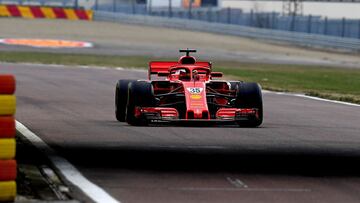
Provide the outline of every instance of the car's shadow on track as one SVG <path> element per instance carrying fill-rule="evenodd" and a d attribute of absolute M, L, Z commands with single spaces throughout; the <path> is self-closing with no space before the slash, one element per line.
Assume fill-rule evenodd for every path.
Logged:
<path fill-rule="evenodd" d="M 360 176 L 360 148 L 357 152 L 346 153 L 338 151 L 329 151 L 323 150 L 311 151 L 291 148 L 278 150 L 260 150 L 256 152 L 239 149 L 206 149 L 199 147 L 199 149 L 186 147 L 180 148 L 123 146 L 115 147 L 104 147 L 84 145 L 71 145 L 63 149 L 58 149 L 65 157 L 78 166 L 90 169 L 107 168 L 116 168 L 128 170 L 180 172 L 221 172 L 237 172 L 249 174 L 269 174 L 290 175 L 313 176 L 317 177 L 322 176 Z"/>

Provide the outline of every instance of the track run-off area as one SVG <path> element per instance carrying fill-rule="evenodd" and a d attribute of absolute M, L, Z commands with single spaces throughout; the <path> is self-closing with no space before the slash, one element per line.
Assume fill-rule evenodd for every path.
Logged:
<path fill-rule="evenodd" d="M 38 52 L 87 54 L 154 57 L 161 58 L 179 58 L 178 50 L 184 48 L 191 48 L 199 50 L 196 55 L 202 60 L 210 60 L 216 64 L 216 61 L 230 61 L 275 64 L 296 64 L 330 66 L 341 67 L 360 68 L 360 58 L 357 54 L 343 53 L 338 53 L 330 51 L 311 50 L 299 47 L 292 47 L 250 39 L 231 36 L 185 30 L 143 26 L 126 24 L 92 21 L 41 20 L 28 20 L 12 18 L 0 18 L 0 38 L 41 39 L 66 40 L 86 41 L 94 44 L 93 48 L 86 49 L 50 48 L 44 48 L 40 49 L 22 46 L 12 46 L 0 44 L 0 51 L 17 51 Z"/>
<path fill-rule="evenodd" d="M 239 128 L 235 126 L 199 127 L 165 126 L 134 127 L 126 124 L 117 122 L 114 116 L 114 88 L 117 80 L 146 78 L 146 72 L 130 69 L 90 68 L 61 66 L 1 63 L 1 72 L 14 74 L 17 78 L 17 120 L 30 129 L 61 156 L 67 160 L 86 178 L 117 200 L 123 202 L 360 202 L 360 182 L 358 165 L 360 154 L 360 107 L 285 94 L 264 92 L 264 124 L 259 128 Z M 85 195 L 79 192 L 79 196 Z"/>

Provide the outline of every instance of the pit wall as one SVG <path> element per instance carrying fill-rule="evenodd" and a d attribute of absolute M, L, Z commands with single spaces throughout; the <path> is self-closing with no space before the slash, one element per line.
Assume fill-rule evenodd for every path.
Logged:
<path fill-rule="evenodd" d="M 30 19 L 38 18 L 55 19 L 81 20 L 92 20 L 93 16 L 93 12 L 90 10 L 79 9 L 69 8 L 55 7 L 33 6 L 6 5 L 0 5 L 0 17 L 20 17 Z"/>
<path fill-rule="evenodd" d="M 10 202 L 15 200 L 16 194 L 16 187 L 17 165 L 15 158 L 16 150 L 16 143 L 15 136 L 16 132 L 15 121 L 16 104 L 15 89 L 15 80 L 14 76 L 10 75 L 0 75 L 0 202 Z"/>

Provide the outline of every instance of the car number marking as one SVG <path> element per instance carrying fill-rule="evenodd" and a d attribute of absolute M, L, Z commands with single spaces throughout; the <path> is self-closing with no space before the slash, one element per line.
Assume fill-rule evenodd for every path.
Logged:
<path fill-rule="evenodd" d="M 191 94 L 200 94 L 203 90 L 203 88 L 199 88 L 195 87 L 197 88 L 187 88 L 187 89 L 190 93 Z"/>

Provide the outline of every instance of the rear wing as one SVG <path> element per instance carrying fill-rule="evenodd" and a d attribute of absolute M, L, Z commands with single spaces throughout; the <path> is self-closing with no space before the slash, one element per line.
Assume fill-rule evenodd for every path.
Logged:
<path fill-rule="evenodd" d="M 180 65 L 180 63 L 176 61 L 153 61 L 149 63 L 149 69 L 148 73 L 149 79 L 151 79 L 151 75 L 156 74 L 157 74 L 160 72 L 168 72 L 171 67 L 175 66 Z M 212 68 L 211 67 L 211 62 L 208 62 L 200 61 L 190 65 L 204 66 Z"/>

